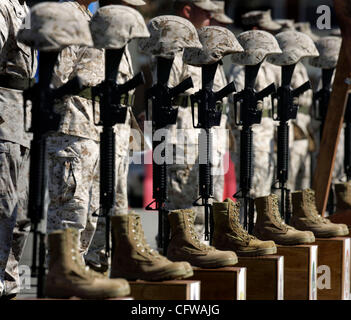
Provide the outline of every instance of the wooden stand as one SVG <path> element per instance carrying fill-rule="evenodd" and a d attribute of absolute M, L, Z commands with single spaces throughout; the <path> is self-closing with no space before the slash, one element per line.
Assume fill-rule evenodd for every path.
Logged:
<path fill-rule="evenodd" d="M 284 300 L 317 300 L 317 259 L 318 245 L 297 245 L 295 246 L 277 246 L 277 253 L 284 256 Z"/>
<path fill-rule="evenodd" d="M 201 300 L 246 300 L 246 268 L 230 267 L 223 267 L 225 268 L 210 269 L 194 268 L 194 276 L 189 279 L 201 281 Z"/>
<path fill-rule="evenodd" d="M 349 300 L 350 298 L 350 238 L 340 237 L 325 239 L 319 238 L 315 240 L 319 247 L 318 260 L 318 300 Z"/>
<path fill-rule="evenodd" d="M 237 266 L 247 268 L 247 287 L 246 292 L 247 300 L 284 300 L 284 257 L 275 255 L 265 255 L 267 256 L 253 257 L 240 257 Z"/>
<path fill-rule="evenodd" d="M 131 289 L 131 296 L 133 296 L 135 300 L 200 300 L 200 281 L 182 280 L 175 280 L 158 282 L 154 282 L 144 281 L 139 280 L 129 282 Z"/>

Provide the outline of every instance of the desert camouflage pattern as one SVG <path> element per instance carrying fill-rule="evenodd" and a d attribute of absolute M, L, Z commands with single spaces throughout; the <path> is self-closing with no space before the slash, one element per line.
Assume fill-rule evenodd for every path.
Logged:
<path fill-rule="evenodd" d="M 243 25 L 250 26 L 257 26 L 262 29 L 269 31 L 274 31 L 276 32 L 281 30 L 281 25 L 276 22 L 272 20 L 271 11 L 271 10 L 264 11 L 257 10 L 248 12 L 241 16 L 242 22 Z"/>
<path fill-rule="evenodd" d="M 185 63 L 196 66 L 208 65 L 217 62 L 227 55 L 240 52 L 244 52 L 244 50 L 238 42 L 232 32 L 226 28 L 217 26 L 207 26 L 209 27 L 204 27 L 198 30 L 199 38 L 203 48 L 185 48 L 183 58 Z"/>
<path fill-rule="evenodd" d="M 298 31 L 307 34 L 315 43 L 319 38 L 319 36 L 312 32 L 311 26 L 309 22 L 297 22 L 299 23 L 295 23 L 295 27 L 296 31 Z"/>
<path fill-rule="evenodd" d="M 204 10 L 208 11 L 212 11 L 217 10 L 217 7 L 212 1 L 208 0 L 172 0 L 175 2 L 182 2 L 191 3 L 196 6 Z"/>
<path fill-rule="evenodd" d="M 247 31 L 240 34 L 237 39 L 245 51 L 241 53 L 234 53 L 232 56 L 232 61 L 234 64 L 245 65 L 256 65 L 260 63 L 267 57 L 273 54 L 279 54 L 282 52 L 279 47 L 278 43 L 274 36 L 269 33 L 265 31 L 257 30 L 250 30 L 252 31 Z"/>
<path fill-rule="evenodd" d="M 148 38 L 150 35 L 147 29 L 143 16 L 136 10 L 130 7 L 121 5 L 109 5 L 101 8 L 95 13 L 91 20 L 90 26 L 95 48 L 116 49 L 121 49 L 131 40 L 137 38 Z"/>
<path fill-rule="evenodd" d="M 253 172 L 251 196 L 254 198 L 263 196 L 271 193 L 271 186 L 273 182 L 275 164 L 274 157 L 274 143 L 275 123 L 268 112 L 262 119 L 261 124 L 253 126 Z M 279 68 L 264 61 L 261 66 L 256 81 L 255 90 L 260 91 L 272 83 L 277 84 L 279 72 Z M 234 116 L 234 109 L 229 114 L 229 123 L 236 142 L 235 152 L 231 152 L 231 157 L 236 169 L 237 187 L 240 188 L 240 128 L 236 126 Z M 234 65 L 230 72 L 229 81 L 234 81 L 238 92 L 244 89 L 245 83 L 245 67 Z M 271 109 L 271 102 L 270 98 L 265 98 L 261 106 L 266 112 Z"/>
<path fill-rule="evenodd" d="M 339 37 L 327 36 L 329 37 L 323 37 L 316 41 L 316 46 L 319 52 L 319 57 L 309 59 L 311 65 L 317 68 L 326 69 L 331 69 L 336 68 L 339 56 L 341 45 L 342 39 Z"/>
<path fill-rule="evenodd" d="M 234 20 L 225 14 L 225 1 L 212 1 L 217 7 L 219 9 L 212 11 L 212 19 L 213 19 L 223 24 L 233 24 L 234 22 Z"/>
<path fill-rule="evenodd" d="M 294 138 L 290 142 L 289 174 L 288 184 L 288 188 L 292 190 L 302 190 L 310 187 L 311 171 L 311 154 L 310 154 L 312 134 L 313 130 L 311 126 L 311 109 L 313 98 L 313 94 L 312 90 L 309 90 L 299 97 L 299 111 L 296 120 L 293 120 L 290 126 L 290 135 Z M 293 89 L 297 88 L 309 80 L 309 77 L 305 66 L 300 62 L 296 65 L 291 84 Z"/>
<path fill-rule="evenodd" d="M 4 295 L 19 293 L 20 285 L 18 267 L 30 229 L 30 222 L 27 217 L 28 195 L 29 171 L 29 149 L 22 146 L 16 143 L 0 140 L 0 245 L 0 281 L 4 286 Z"/>
<path fill-rule="evenodd" d="M 0 74 L 17 76 L 24 79 L 34 78 L 37 66 L 36 51 L 25 45 L 17 41 L 16 35 L 20 29 L 29 10 L 26 4 L 20 4 L 18 0 L 11 1 L 7 0 L 0 3 Z M 22 91 L 5 88 L 0 87 L 0 139 L 17 143 L 29 148 L 30 144 L 31 134 L 25 133 L 23 101 L 23 96 Z M 29 128 L 30 114 L 28 107 L 26 116 L 27 119 L 26 128 Z"/>
<path fill-rule="evenodd" d="M 197 48 L 201 48 L 202 46 L 199 40 L 197 31 L 191 22 L 181 17 L 170 15 L 154 17 L 148 24 L 148 29 L 151 35 L 149 39 L 141 39 L 139 42 L 139 49 L 146 54 L 170 59 L 175 57 L 178 53 L 182 53 L 184 49 L 190 47 Z"/>
<path fill-rule="evenodd" d="M 134 6 L 142 6 L 146 4 L 146 2 L 142 0 L 123 0 L 124 3 Z"/>
<path fill-rule="evenodd" d="M 50 233 L 54 231 L 69 228 L 77 228 L 80 232 L 80 249 L 82 253 L 86 252 L 89 246 L 95 230 L 97 221 L 97 217 L 92 217 L 93 213 L 98 213 L 99 207 L 99 143 L 90 139 L 85 139 L 78 137 L 60 134 L 49 136 L 47 145 L 48 159 L 48 186 L 50 198 L 50 202 L 47 215 L 47 232 Z"/>
<path fill-rule="evenodd" d="M 282 66 L 295 64 L 303 58 L 310 57 L 318 57 L 319 55 L 318 51 L 312 39 L 307 35 L 303 33 L 295 31 L 285 31 L 276 35 L 276 38 L 283 53 L 271 55 L 267 58 L 268 62 L 273 64 Z"/>
<path fill-rule="evenodd" d="M 31 9 L 30 20 L 30 28 L 23 28 L 18 34 L 18 40 L 26 45 L 39 50 L 46 51 L 59 51 L 70 45 L 81 45 L 92 46 L 92 41 L 88 23 L 83 17 L 81 11 L 77 10 L 71 11 L 71 6 L 66 3 L 61 3 L 45 2 L 36 5 Z"/>

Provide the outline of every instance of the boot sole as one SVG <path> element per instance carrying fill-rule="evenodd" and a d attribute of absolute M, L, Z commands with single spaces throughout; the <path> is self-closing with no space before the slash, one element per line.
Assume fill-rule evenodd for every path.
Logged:
<path fill-rule="evenodd" d="M 279 240 L 274 240 L 276 244 L 283 245 L 299 245 L 313 243 L 315 242 L 315 239 L 313 238 L 302 238 L 304 239 L 294 240 L 296 241 L 291 241 L 279 242 Z"/>
<path fill-rule="evenodd" d="M 217 268 L 233 266 L 238 263 L 238 258 L 231 258 L 233 259 L 218 260 L 218 259 L 211 262 L 202 263 L 196 264 L 191 264 L 193 265 L 200 268 Z"/>
<path fill-rule="evenodd" d="M 349 234 L 349 232 L 346 232 L 342 230 L 338 231 L 340 232 L 335 232 L 319 233 L 315 233 L 315 237 L 318 238 L 323 238 L 334 237 L 345 236 Z"/>
<path fill-rule="evenodd" d="M 130 288 L 128 287 L 106 292 L 96 293 L 98 292 L 92 293 L 86 293 L 82 294 L 81 292 L 74 292 L 74 291 L 68 294 L 67 293 L 67 288 L 63 288 L 47 287 L 45 291 L 45 296 L 49 298 L 63 299 L 67 299 L 75 297 L 83 299 L 89 299 L 99 300 L 124 297 L 130 294 Z"/>
<path fill-rule="evenodd" d="M 277 248 L 275 247 L 271 248 L 268 248 L 260 249 L 253 251 L 238 251 L 234 250 L 236 254 L 240 257 L 251 257 L 269 255 L 276 254 L 277 252 Z"/>
<path fill-rule="evenodd" d="M 128 280 L 129 281 L 143 280 L 148 281 L 156 281 L 173 280 L 182 279 L 185 277 L 191 277 L 190 272 L 185 272 L 182 270 L 176 271 L 178 272 L 172 271 L 156 272 L 152 274 L 142 273 L 135 275 L 137 274 L 132 274 L 117 272 L 119 273 L 112 273 L 111 271 L 111 278 L 123 278 Z"/>

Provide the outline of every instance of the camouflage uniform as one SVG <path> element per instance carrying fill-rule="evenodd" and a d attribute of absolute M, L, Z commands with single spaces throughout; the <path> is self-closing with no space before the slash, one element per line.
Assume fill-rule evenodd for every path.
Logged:
<path fill-rule="evenodd" d="M 292 121 L 291 127 L 292 131 L 289 133 L 293 136 L 293 141 L 290 145 L 289 172 L 288 188 L 291 190 L 301 190 L 306 189 L 310 186 L 311 172 L 311 156 L 309 150 L 311 126 L 311 118 L 310 114 L 311 110 L 313 93 L 311 89 L 299 97 L 299 109 L 296 120 Z M 294 89 L 300 86 L 310 79 L 309 78 L 305 67 L 301 62 L 296 65 L 291 86 Z"/>
<path fill-rule="evenodd" d="M 19 281 L 18 266 L 27 238 L 30 228 L 30 224 L 27 215 L 28 182 L 29 166 L 29 150 L 31 136 L 24 131 L 23 99 L 22 91 L 1 86 L 0 91 L 0 116 L 1 120 L 0 131 L 0 173 L 1 177 L 0 190 L 1 199 L 0 208 L 0 295 L 16 294 L 19 290 Z M 5 0 L 0 3 L 0 74 L 14 76 L 20 79 L 27 79 L 34 78 L 36 67 L 36 52 L 21 43 L 17 42 L 16 35 L 22 24 L 24 19 L 28 12 L 28 7 L 17 0 Z M 29 112 L 26 119 L 30 118 Z"/>
<path fill-rule="evenodd" d="M 78 96 L 69 96 L 54 107 L 61 116 L 61 121 L 59 131 L 49 137 L 47 142 L 49 177 L 49 186 L 50 202 L 48 210 L 47 227 L 48 233 L 61 229 L 72 227 L 80 231 L 81 252 L 85 252 L 90 244 L 96 226 L 97 218 L 91 215 L 99 209 L 99 130 L 95 125 L 92 104 L 91 100 Z M 53 83 L 57 88 L 77 75 L 82 79 L 84 85 L 95 86 L 103 80 L 104 70 L 104 51 L 92 48 L 76 46 L 71 46 L 66 48 L 60 53 L 53 77 Z M 75 10 L 80 10 L 82 19 L 89 21 L 91 17 L 90 13 L 82 8 L 77 2 L 66 2 Z"/>

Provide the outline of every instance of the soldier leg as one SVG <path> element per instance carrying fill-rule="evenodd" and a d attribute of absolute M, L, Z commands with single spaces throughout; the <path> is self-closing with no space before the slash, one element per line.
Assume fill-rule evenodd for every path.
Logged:
<path fill-rule="evenodd" d="M 89 248 L 88 252 L 85 257 L 85 260 L 87 264 L 97 271 L 106 271 L 108 267 L 108 259 L 106 255 L 106 221 L 105 217 L 99 216 L 96 229 L 93 239 Z M 129 157 L 127 156 L 116 155 L 116 204 L 114 210 L 114 215 L 121 215 L 128 214 L 127 180 L 128 176 L 129 161 Z"/>
<path fill-rule="evenodd" d="M 75 228 L 82 232 L 85 230 L 87 223 L 91 190 L 96 173 L 97 161 L 99 154 L 99 144 L 92 140 L 66 135 L 53 135 L 48 140 L 48 155 L 49 177 L 48 182 L 50 198 L 50 202 L 48 210 L 47 227 L 48 233 L 67 228 Z M 79 247 L 82 254 L 87 250 L 87 243 L 83 241 Z"/>
<path fill-rule="evenodd" d="M 0 295 L 4 294 L 8 294 L 5 286 L 5 282 L 7 270 L 7 265 L 14 239 L 13 232 L 16 224 L 18 201 L 18 190 L 19 174 L 22 161 L 20 145 L 2 140 L 0 142 L 0 219 Z"/>
<path fill-rule="evenodd" d="M 29 149 L 20 146 L 22 162 L 19 172 L 18 187 L 18 197 L 16 223 L 13 232 L 12 244 L 5 272 L 5 282 L 6 294 L 16 294 L 20 291 L 19 262 L 22 256 L 30 230 L 30 221 L 27 216 L 29 183 Z"/>

